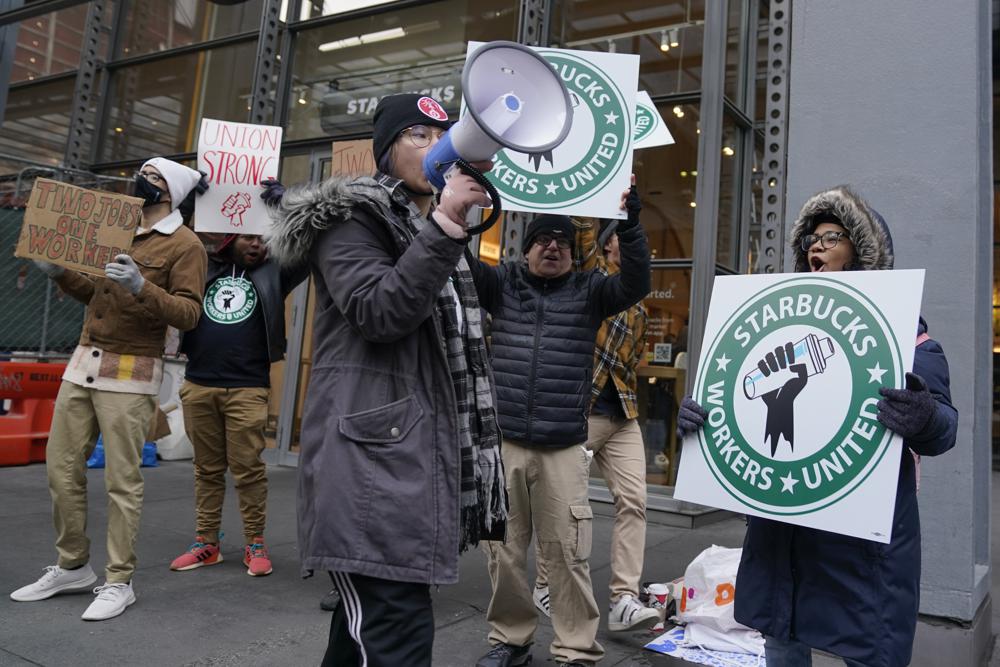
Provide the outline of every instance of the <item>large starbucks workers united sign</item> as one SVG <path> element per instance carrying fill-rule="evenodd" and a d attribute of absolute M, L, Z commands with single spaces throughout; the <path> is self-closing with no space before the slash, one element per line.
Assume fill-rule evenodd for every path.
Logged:
<path fill-rule="evenodd" d="M 710 413 L 705 428 L 685 441 L 677 489 L 678 498 L 883 542 L 889 542 L 902 440 L 877 420 L 881 386 L 903 387 L 905 371 L 911 370 L 923 277 L 922 271 L 844 273 L 825 275 L 734 276 L 717 278 L 693 396 Z"/>
<path fill-rule="evenodd" d="M 489 177 L 502 197 L 504 208 L 511 211 L 557 212 L 569 215 L 582 215 L 622 219 L 626 214 L 618 208 L 620 193 L 628 188 L 632 162 L 632 141 L 639 59 L 636 55 L 538 48 L 537 52 L 552 66 L 567 87 L 573 108 L 573 121 L 569 135 L 552 153 L 552 162 L 543 159 L 536 164 L 528 155 L 502 149 L 496 157 Z M 482 43 L 470 42 L 469 54 L 473 53 Z M 528 98 L 522 101 L 526 106 L 538 101 Z"/>

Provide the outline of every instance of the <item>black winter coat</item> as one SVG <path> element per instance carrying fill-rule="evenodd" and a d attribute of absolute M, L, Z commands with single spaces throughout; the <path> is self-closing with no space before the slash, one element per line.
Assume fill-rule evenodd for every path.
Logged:
<path fill-rule="evenodd" d="M 561 448 L 584 443 L 587 439 L 587 417 L 590 405 L 593 357 L 597 332 L 603 320 L 636 304 L 650 292 L 650 254 L 644 232 L 637 226 L 618 234 L 622 261 L 621 273 L 609 277 L 596 270 L 580 273 L 572 272 L 558 278 L 547 280 L 530 274 L 525 264 L 493 266 L 470 261 L 481 305 L 492 315 L 492 360 L 497 390 L 497 414 L 503 437 L 531 446 Z"/>

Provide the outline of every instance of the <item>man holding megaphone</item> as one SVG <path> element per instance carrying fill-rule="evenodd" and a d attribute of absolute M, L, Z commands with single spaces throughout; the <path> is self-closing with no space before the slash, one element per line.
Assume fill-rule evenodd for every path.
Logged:
<path fill-rule="evenodd" d="M 328 570 L 342 601 L 333 616 L 324 665 L 431 665 L 434 630 L 430 586 L 457 582 L 459 553 L 486 538 L 502 538 L 507 511 L 491 376 L 481 322 L 481 311 L 464 251 L 468 240 L 465 219 L 470 207 L 489 204 L 483 188 L 462 172 L 451 177 L 431 215 L 432 191 L 422 167 L 423 158 L 449 127 L 448 113 L 431 97 L 403 93 L 383 98 L 375 111 L 373 147 L 380 173 L 373 178 L 334 178 L 317 185 L 287 189 L 274 212 L 275 224 L 268 246 L 283 265 L 310 264 L 315 284 L 314 355 L 300 439 L 298 517 L 303 570 Z"/>

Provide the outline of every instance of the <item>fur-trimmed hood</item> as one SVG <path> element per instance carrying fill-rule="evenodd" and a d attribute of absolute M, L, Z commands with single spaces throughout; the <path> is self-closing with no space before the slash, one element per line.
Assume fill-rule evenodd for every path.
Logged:
<path fill-rule="evenodd" d="M 391 208 L 389 192 L 372 178 L 334 177 L 317 184 L 308 184 L 288 188 L 277 206 L 268 209 L 273 223 L 269 232 L 264 235 L 269 255 L 285 267 L 296 267 L 308 262 L 310 251 L 319 234 L 335 224 L 350 219 L 353 207 L 363 202 L 373 208 L 387 210 Z"/>
<path fill-rule="evenodd" d="M 856 259 L 850 270 L 887 270 L 893 268 L 894 258 L 892 238 L 885 220 L 869 204 L 846 185 L 842 185 L 817 193 L 808 199 L 802 208 L 791 230 L 790 242 L 795 261 L 794 272 L 809 272 L 807 253 L 800 248 L 801 239 L 814 231 L 817 225 L 816 220 L 821 214 L 831 214 L 840 220 L 855 248 Z"/>

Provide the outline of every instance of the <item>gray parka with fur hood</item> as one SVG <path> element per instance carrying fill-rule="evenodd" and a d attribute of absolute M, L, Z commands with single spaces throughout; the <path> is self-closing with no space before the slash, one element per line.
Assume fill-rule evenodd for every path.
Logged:
<path fill-rule="evenodd" d="M 309 263 L 314 280 L 313 357 L 300 439 L 298 508 L 299 540 L 303 571 L 332 570 L 404 582 L 435 584 L 455 583 L 458 576 L 460 502 L 460 459 L 456 404 L 435 303 L 465 248 L 431 223 L 415 236 L 407 227 L 406 196 L 367 178 L 354 180 L 332 179 L 313 186 L 288 190 L 277 211 L 268 249 L 284 264 Z"/>

